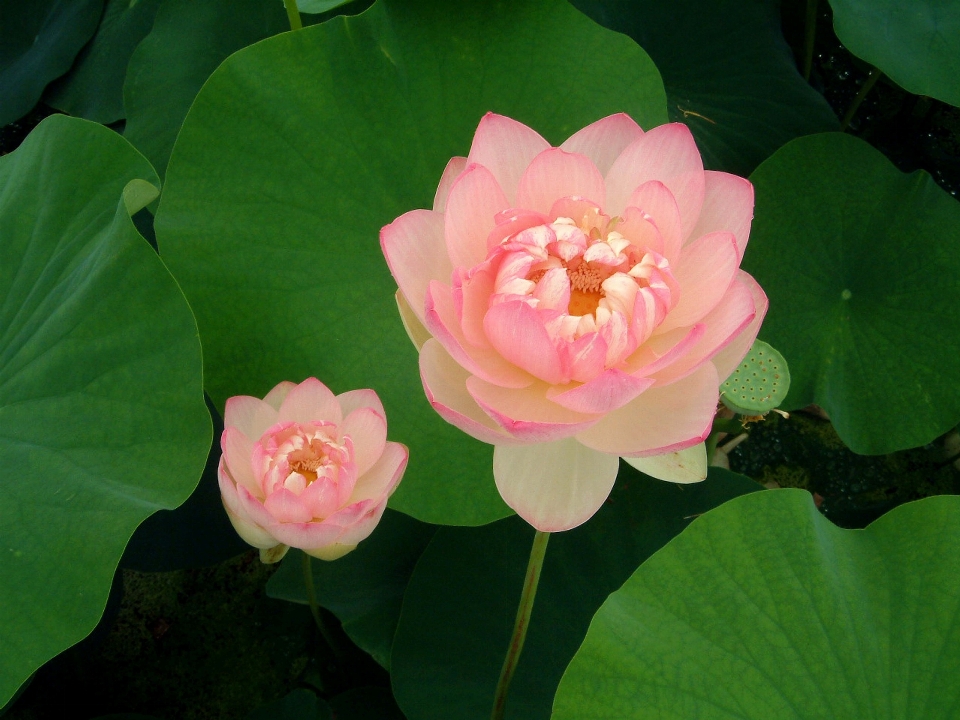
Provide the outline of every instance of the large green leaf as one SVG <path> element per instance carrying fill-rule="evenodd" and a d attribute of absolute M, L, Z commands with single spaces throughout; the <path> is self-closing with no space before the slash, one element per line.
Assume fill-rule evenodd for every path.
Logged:
<path fill-rule="evenodd" d="M 99 28 L 91 41 L 79 54 L 71 71 L 50 86 L 44 98 L 47 104 L 69 114 L 106 124 L 115 122 L 125 117 L 123 102 L 123 87 L 129 61 L 134 49 L 150 30 L 161 0 L 108 0 Z"/>
<path fill-rule="evenodd" d="M 900 173 L 884 156 L 860 139 L 839 133 L 798 138 L 780 150 L 750 176 L 756 187 L 756 215 L 743 265 L 760 282 L 770 298 L 770 309 L 760 333 L 790 362 L 791 388 L 783 407 L 796 408 L 815 402 L 827 410 L 841 438 L 857 453 L 879 454 L 926 444 L 960 421 L 960 241 L 960 204 L 937 186 L 927 172 Z"/>
<path fill-rule="evenodd" d="M 311 561 L 318 602 L 335 614 L 354 643 L 374 657 L 383 666 L 389 670 L 390 655 L 403 597 L 414 567 L 436 530 L 434 526 L 419 522 L 401 513 L 388 508 L 373 534 L 354 551 L 336 562 Z M 268 596 L 304 604 L 308 602 L 301 553 L 291 552 L 270 579 L 266 589 Z"/>
<path fill-rule="evenodd" d="M 151 31 L 137 47 L 130 59 L 123 90 L 127 121 L 124 136 L 149 159 L 160 174 L 164 174 L 180 126 L 201 86 L 219 64 L 232 53 L 262 39 L 290 29 L 282 0 L 164 0 L 155 18 Z"/>
<path fill-rule="evenodd" d="M 394 507 L 429 523 L 481 524 L 509 514 L 492 481 L 492 450 L 443 422 L 428 405 L 421 388 L 415 351 L 403 329 L 394 303 L 394 285 L 378 243 L 379 228 L 410 209 L 429 206 L 447 159 L 467 153 L 474 129 L 484 113 L 491 110 L 519 118 L 556 143 L 587 123 L 614 111 L 628 111 L 645 127 L 665 121 L 663 86 L 649 58 L 628 38 L 600 28 L 561 0 L 482 1 L 459 6 L 455 15 L 440 0 L 381 0 L 365 13 L 274 37 L 232 56 L 209 78 L 186 119 L 173 154 L 156 226 L 161 249 L 196 310 L 209 367 L 207 390 L 218 404 L 232 394 L 262 395 L 278 382 L 316 375 L 338 392 L 368 386 L 382 394 L 392 438 L 410 445 L 410 467 L 391 502 Z M 576 38 L 577 52 L 556 52 L 557 38 Z"/>
<path fill-rule="evenodd" d="M 409 720 L 477 720 L 490 717 L 498 677 L 510 637 L 534 530 L 517 516 L 480 528 L 440 528 L 419 562 L 410 581 L 394 643 L 391 672 L 395 695 Z M 590 620 L 609 593 L 619 587 L 639 564 L 688 525 L 691 518 L 735 496 L 761 489 L 753 480 L 714 467 L 704 483 L 679 486 L 646 477 L 621 462 L 621 473 L 612 495 L 593 518 L 581 527 L 551 536 L 528 634 L 507 703 L 507 717 L 525 720 L 547 719 L 559 679 L 583 638 Z"/>
<path fill-rule="evenodd" d="M 948 0 L 829 0 L 834 16 L 834 28 L 839 39 L 852 53 L 874 65 L 908 91 L 920 95 L 927 95 L 960 107 L 960 2 Z"/>
<path fill-rule="evenodd" d="M 40 124 L 17 151 L 0 159 L 0 483 L 4 499 L 0 506 L 4 558 L 0 577 L 0 706 L 37 667 L 87 634 L 100 618 L 122 550 L 139 523 L 157 509 L 174 507 L 188 497 L 201 472 L 211 438 L 210 419 L 203 403 L 200 350 L 195 322 L 180 290 L 150 246 L 137 233 L 128 215 L 156 196 L 158 180 L 149 163 L 118 135 L 98 124 L 56 115 Z"/>
<path fill-rule="evenodd" d="M 864 530 L 841 530 L 820 515 L 806 491 L 779 490 L 742 497 L 704 516 L 644 564 L 600 609 L 558 689 L 553 720 L 732 720 L 822 720 L 948 720 L 957 717 L 960 692 L 960 496 L 930 498 L 896 508 Z"/>
<path fill-rule="evenodd" d="M 67 71 L 82 48 L 96 31 L 105 0 L 35 0 L 31 2 L 4 0 L 0 5 L 0 127 L 13 122 L 28 112 L 37 102 L 47 84 Z"/>
<path fill-rule="evenodd" d="M 708 167 L 746 175 L 786 142 L 798 136 L 837 129 L 837 120 L 827 101 L 798 74 L 792 53 L 781 34 L 780 8 L 777 0 L 754 0 L 750 2 L 724 0 L 573 0 L 574 4 L 602 24 L 631 36 L 651 55 L 663 77 L 671 119 L 689 124 Z"/>

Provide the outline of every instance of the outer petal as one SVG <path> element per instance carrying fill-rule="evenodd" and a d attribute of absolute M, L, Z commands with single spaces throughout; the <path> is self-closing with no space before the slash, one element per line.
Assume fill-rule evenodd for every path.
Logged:
<path fill-rule="evenodd" d="M 487 253 L 487 237 L 496 226 L 495 218 L 498 213 L 509 208 L 510 204 L 492 172 L 482 165 L 471 164 L 458 176 L 448 195 L 444 217 L 444 231 L 447 252 L 453 267 L 473 267 L 485 260 Z"/>
<path fill-rule="evenodd" d="M 222 460 L 229 469 L 232 479 L 245 487 L 255 496 L 262 497 L 263 491 L 253 473 L 251 462 L 254 441 L 250 439 L 235 427 L 226 427 L 221 437 Z"/>
<path fill-rule="evenodd" d="M 407 465 L 409 452 L 405 445 L 394 442 L 388 442 L 376 463 L 358 479 L 349 502 L 352 504 L 367 500 L 379 502 L 388 498 L 400 481 Z"/>
<path fill-rule="evenodd" d="M 224 466 L 221 459 L 218 475 L 218 480 L 223 504 L 231 523 L 244 541 L 257 548 L 271 548 L 279 543 L 273 536 L 254 521 L 244 509 L 239 497 L 236 487 L 224 470 Z"/>
<path fill-rule="evenodd" d="M 602 420 L 576 436 L 582 443 L 599 451 L 622 455 L 646 456 L 681 450 L 704 441 L 709 434 L 719 396 L 719 381 L 713 364 L 706 363 L 682 380 L 663 387 L 654 387 L 646 391 L 631 403 L 606 415 Z"/>
<path fill-rule="evenodd" d="M 278 411 L 262 400 L 249 396 L 233 396 L 226 401 L 224 415 L 224 427 L 235 427 L 253 442 L 258 441 L 265 431 L 277 422 Z"/>
<path fill-rule="evenodd" d="M 756 314 L 750 324 L 739 333 L 734 339 L 712 358 L 712 362 L 716 366 L 720 380 L 725 380 L 734 370 L 747 353 L 756 337 L 769 305 L 768 300 L 764 292 L 757 282 L 747 273 L 740 270 L 736 279 L 749 288 L 753 297 L 756 310 Z"/>
<path fill-rule="evenodd" d="M 593 451 L 570 438 L 552 442 L 516 447 L 497 446 L 494 451 L 493 471 L 497 487 L 504 501 L 524 519 L 540 531 L 553 532 L 568 530 L 582 524 L 596 512 L 610 494 L 618 473 L 619 463 L 618 457 Z"/>
<path fill-rule="evenodd" d="M 586 383 L 570 389 L 554 386 L 547 391 L 547 398 L 568 409 L 583 413 L 606 413 L 621 407 L 634 399 L 653 384 L 655 380 L 626 374 L 619 370 L 612 368 Z"/>
<path fill-rule="evenodd" d="M 336 542 L 343 532 L 341 527 L 325 522 L 306 522 L 302 523 L 276 523 L 268 529 L 278 540 L 287 545 L 308 551 L 315 550 L 329 546 Z"/>
<path fill-rule="evenodd" d="M 420 368 L 421 378 L 428 401 L 443 419 L 480 441 L 491 444 L 502 444 L 520 441 L 514 440 L 483 411 L 467 390 L 466 383 L 469 373 L 452 358 L 437 340 L 431 338 L 424 345 L 420 355 Z"/>
<path fill-rule="evenodd" d="M 547 384 L 538 382 L 524 389 L 503 388 L 484 381 L 474 376 L 466 379 L 467 390 L 481 408 L 514 438 L 525 443 L 547 442 L 570 436 L 590 426 L 600 419 L 600 415 L 580 413 L 562 407 L 546 398 Z"/>
<path fill-rule="evenodd" d="M 669 313 L 656 332 L 660 333 L 679 327 L 687 326 L 699 321 L 716 306 L 726 293 L 738 271 L 738 260 L 734 235 L 728 232 L 716 232 L 704 236 L 684 247 L 679 262 L 675 265 L 674 275 L 681 288 L 679 302 Z"/>
<path fill-rule="evenodd" d="M 467 165 L 467 161 L 466 157 L 454 156 L 447 164 L 444 170 L 434 199 L 433 210 L 440 213 L 444 212 L 447 198 L 451 187 L 457 178 L 465 169 Z"/>
<path fill-rule="evenodd" d="M 705 443 L 701 443 L 679 451 L 645 457 L 624 457 L 623 459 L 634 468 L 654 478 L 670 482 L 685 484 L 699 482 L 707 478 L 707 456 Z"/>
<path fill-rule="evenodd" d="M 386 444 L 387 426 L 385 417 L 378 411 L 368 407 L 363 407 L 355 410 L 345 417 L 340 426 L 340 436 L 349 436 L 353 442 L 355 462 L 358 476 L 362 475 L 372 468 L 382 455 Z"/>
<path fill-rule="evenodd" d="M 626 147 L 643 135 L 643 131 L 637 123 L 625 113 L 618 113 L 601 119 L 583 128 L 570 137 L 560 146 L 563 150 L 584 155 L 591 159 L 602 174 L 606 174 L 616 159 Z"/>
<path fill-rule="evenodd" d="M 426 340 L 433 337 L 423 324 L 421 317 L 414 311 L 400 289 L 395 294 L 395 298 L 402 323 L 407 334 L 411 341 L 418 350 L 422 347 Z"/>
<path fill-rule="evenodd" d="M 344 418 L 348 417 L 353 411 L 363 407 L 369 408 L 373 410 L 382 417 L 385 418 L 386 414 L 382 404 L 376 392 L 371 389 L 359 389 L 342 393 L 336 396 L 341 408 Z"/>
<path fill-rule="evenodd" d="M 536 156 L 521 177 L 518 188 L 517 205 L 525 209 L 529 209 L 548 214 L 557 199 L 567 197 L 577 197 L 589 200 L 601 207 L 605 204 L 605 193 L 603 176 L 590 159 L 584 155 L 567 152 L 559 148 L 550 148 Z"/>
<path fill-rule="evenodd" d="M 504 359 L 534 376 L 548 383 L 556 383 L 564 381 L 559 353 L 549 336 L 537 311 L 523 301 L 510 301 L 497 304 L 489 309 L 484 319 L 484 329 L 491 344 Z"/>
<path fill-rule="evenodd" d="M 423 210 L 414 210 L 403 215 L 381 229 L 380 238 L 381 247 L 391 272 L 404 296 L 408 299 L 416 315 L 422 323 L 424 310 L 424 300 L 430 280 L 448 282 L 452 272 L 452 267 L 447 253 L 444 235 L 444 218 L 442 214 Z"/>
<path fill-rule="evenodd" d="M 333 393 L 321 382 L 315 378 L 308 378 L 297 386 L 289 391 L 280 408 L 278 422 L 291 422 L 304 423 L 315 421 L 330 422 L 338 426 L 342 420 L 342 415 L 340 405 Z"/>
<path fill-rule="evenodd" d="M 296 383 L 289 381 L 283 381 L 276 386 L 264 397 L 264 401 L 273 408 L 278 411 L 283 401 L 292 389 L 296 387 Z"/>
<path fill-rule="evenodd" d="M 705 193 L 703 206 L 697 223 L 690 235 L 690 241 L 708 233 L 723 230 L 731 232 L 735 235 L 739 259 L 742 259 L 747 243 L 754 210 L 754 187 L 748 180 L 738 176 L 716 171 L 705 171 Z"/>
<path fill-rule="evenodd" d="M 674 123 L 653 128 L 625 149 L 617 159 L 606 176 L 607 198 L 607 213 L 619 214 L 626 206 L 630 196 L 637 187 L 649 180 L 660 180 L 673 194 L 680 210 L 683 237 L 687 236 L 696 224 L 704 198 L 704 174 L 701 157 L 691 133 L 685 125 Z"/>
<path fill-rule="evenodd" d="M 315 558 L 327 561 L 337 560 L 355 549 L 357 545 L 347 545 L 339 543 L 335 543 L 331 545 L 314 549 L 304 550 L 305 553 Z"/>
<path fill-rule="evenodd" d="M 536 155 L 550 147 L 549 143 L 532 129 L 512 119 L 488 112 L 481 120 L 475 133 L 467 161 L 481 164 L 491 171 L 511 204 L 515 204 L 516 195 L 521 175 Z"/>

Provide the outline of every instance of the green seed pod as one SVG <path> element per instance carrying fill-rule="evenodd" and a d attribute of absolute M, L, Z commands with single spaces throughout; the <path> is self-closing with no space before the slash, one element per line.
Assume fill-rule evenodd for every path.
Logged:
<path fill-rule="evenodd" d="M 720 397 L 725 406 L 738 414 L 751 416 L 762 415 L 774 409 L 783 401 L 789 389 L 790 377 L 788 366 L 782 355 L 767 343 L 756 339 L 749 352 L 737 368 L 720 387 Z"/>

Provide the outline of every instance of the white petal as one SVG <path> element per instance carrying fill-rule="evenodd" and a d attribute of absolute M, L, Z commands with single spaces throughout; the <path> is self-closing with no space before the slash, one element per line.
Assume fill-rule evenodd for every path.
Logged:
<path fill-rule="evenodd" d="M 707 454 L 704 442 L 680 451 L 646 457 L 624 457 L 625 462 L 641 472 L 654 478 L 670 482 L 685 484 L 703 481 L 707 475 Z"/>

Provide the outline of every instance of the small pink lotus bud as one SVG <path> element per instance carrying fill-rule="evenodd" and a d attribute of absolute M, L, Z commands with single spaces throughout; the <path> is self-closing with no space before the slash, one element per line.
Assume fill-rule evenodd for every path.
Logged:
<path fill-rule="evenodd" d="M 291 546 L 319 559 L 334 560 L 351 551 L 373 531 L 406 467 L 409 452 L 403 444 L 386 441 L 387 427 L 384 409 L 374 390 L 357 390 L 335 395 L 315 377 L 298 384 L 282 381 L 263 400 L 248 396 L 234 396 L 226 402 L 218 477 L 222 498 L 228 517 L 243 540 L 259 549 L 262 562 L 277 563 Z"/>

